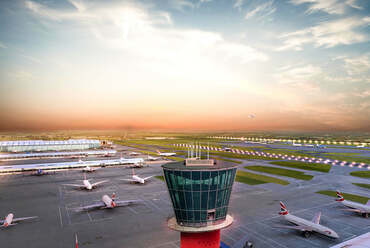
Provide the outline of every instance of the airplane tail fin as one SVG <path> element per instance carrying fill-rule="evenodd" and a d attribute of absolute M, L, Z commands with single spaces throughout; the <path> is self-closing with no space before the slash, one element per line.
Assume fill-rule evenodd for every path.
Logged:
<path fill-rule="evenodd" d="M 75 244 L 76 246 L 74 247 L 78 248 L 78 241 L 77 234 L 75 234 Z"/>
<path fill-rule="evenodd" d="M 113 202 L 116 198 L 116 195 L 113 191 L 112 195 L 111 199 L 112 199 Z"/>
<path fill-rule="evenodd" d="M 280 201 L 280 208 L 281 206 L 280 210 L 279 215 L 287 215 L 289 213 L 284 203 Z"/>
<path fill-rule="evenodd" d="M 335 200 L 339 202 L 344 201 L 344 199 L 342 195 L 339 191 L 336 191 L 337 199 Z"/>

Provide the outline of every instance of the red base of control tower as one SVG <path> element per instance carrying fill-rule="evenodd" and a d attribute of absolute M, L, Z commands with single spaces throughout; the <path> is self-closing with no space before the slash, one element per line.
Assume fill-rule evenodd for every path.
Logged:
<path fill-rule="evenodd" d="M 181 248 L 205 248 L 203 247 L 212 248 L 219 248 L 220 246 L 220 230 L 216 230 L 214 231 L 198 233 L 189 233 L 181 232 Z"/>

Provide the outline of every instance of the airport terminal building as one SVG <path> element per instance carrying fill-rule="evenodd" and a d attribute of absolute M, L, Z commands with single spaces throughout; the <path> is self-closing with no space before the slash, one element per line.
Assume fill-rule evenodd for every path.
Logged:
<path fill-rule="evenodd" d="M 68 140 L 50 140 L 46 141 L 42 140 L 36 140 L 14 141 L 0 141 L 0 152 L 29 152 L 50 151 L 73 150 L 80 150 L 100 148 L 101 144 L 99 140 L 75 139 Z"/>

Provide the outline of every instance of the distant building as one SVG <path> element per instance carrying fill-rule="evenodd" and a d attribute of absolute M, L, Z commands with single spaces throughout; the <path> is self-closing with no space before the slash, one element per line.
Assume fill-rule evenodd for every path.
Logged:
<path fill-rule="evenodd" d="M 71 139 L 69 140 L 50 140 L 46 141 L 42 140 L 35 140 L 13 141 L 0 141 L 0 152 L 17 152 L 48 151 L 74 150 L 90 149 L 95 148 L 99 148 L 101 144 L 99 140 L 75 139 Z"/>

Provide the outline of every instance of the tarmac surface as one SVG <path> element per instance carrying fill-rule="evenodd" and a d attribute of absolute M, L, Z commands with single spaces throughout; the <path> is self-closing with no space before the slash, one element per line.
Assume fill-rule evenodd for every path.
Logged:
<path fill-rule="evenodd" d="M 180 234 L 167 228 L 167 219 L 174 215 L 165 183 L 154 177 L 146 185 L 138 185 L 119 180 L 121 178 L 130 178 L 132 170 L 121 167 L 108 167 L 86 175 L 92 182 L 104 179 L 111 180 L 92 191 L 77 190 L 61 185 L 65 183 L 81 183 L 83 176 L 82 170 L 68 170 L 45 176 L 5 175 L 0 176 L 0 216 L 5 216 L 11 212 L 15 214 L 15 218 L 38 215 L 39 219 L 26 221 L 11 227 L 0 229 L 0 241 L 8 248 L 26 247 L 31 248 L 56 247 L 61 248 L 74 247 L 75 234 L 77 233 L 80 247 L 96 248 L 101 247 L 171 248 L 180 247 Z M 360 169 L 345 167 L 333 166 L 329 173 L 325 173 L 306 171 L 306 173 L 316 176 L 309 182 L 285 177 L 279 177 L 290 182 L 288 186 L 277 185 L 272 183 L 252 186 L 235 182 L 231 199 L 229 213 L 236 219 L 231 226 L 222 231 L 222 241 L 231 247 L 241 248 L 247 239 L 252 241 L 257 248 L 312 247 L 328 247 L 359 235 L 370 231 L 370 218 L 366 219 L 356 214 L 339 210 L 341 206 L 333 198 L 314 193 L 319 190 L 341 190 L 345 192 L 370 197 L 369 190 L 352 185 L 353 182 L 370 183 L 370 179 L 363 179 L 350 176 L 348 172 Z M 317 211 L 322 211 L 321 223 L 336 231 L 341 236 L 338 241 L 314 233 L 310 238 L 304 238 L 299 231 L 273 228 L 277 224 L 286 224 L 278 214 L 280 200 L 284 202 L 292 214 L 311 220 Z M 111 195 L 113 191 L 120 200 L 143 200 L 142 203 L 126 207 L 85 212 L 75 212 L 73 208 L 99 202 L 103 194 Z M 134 170 L 139 176 L 162 175 L 161 163 L 150 163 L 149 167 Z M 238 166 L 240 170 L 246 170 L 242 167 L 249 165 L 265 165 L 269 162 L 256 160 L 244 162 Z"/>

